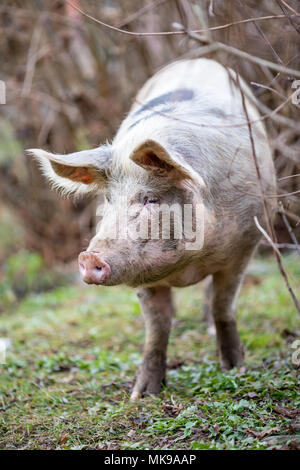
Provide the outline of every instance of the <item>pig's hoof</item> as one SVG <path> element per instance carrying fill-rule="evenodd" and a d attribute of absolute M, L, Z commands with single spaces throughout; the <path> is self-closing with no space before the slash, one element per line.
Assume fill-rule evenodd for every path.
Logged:
<path fill-rule="evenodd" d="M 131 401 L 138 401 L 141 397 L 141 393 L 139 391 L 135 390 L 131 393 L 130 400 Z"/>
<path fill-rule="evenodd" d="M 162 386 L 166 384 L 165 376 L 158 372 L 154 374 L 152 373 L 140 371 L 138 374 L 130 399 L 131 401 L 135 401 L 139 400 L 142 396 L 147 395 L 155 395 L 160 393 Z"/>
<path fill-rule="evenodd" d="M 223 349 L 220 360 L 221 362 L 221 367 L 226 370 L 229 370 L 235 367 L 240 367 L 243 365 L 244 357 L 244 349 L 242 345 L 241 343 L 238 347 L 234 348 L 229 348 L 224 351 Z"/>

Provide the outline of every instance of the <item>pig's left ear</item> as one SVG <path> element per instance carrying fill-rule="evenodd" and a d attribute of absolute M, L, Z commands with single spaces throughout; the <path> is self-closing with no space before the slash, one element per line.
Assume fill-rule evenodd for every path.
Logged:
<path fill-rule="evenodd" d="M 53 184 L 55 188 L 61 190 L 65 194 L 82 194 L 97 191 L 101 186 L 105 185 L 107 172 L 111 162 L 111 150 L 108 144 L 94 149 L 68 154 L 62 155 L 50 153 L 40 149 L 31 149 L 26 151 L 34 156 L 40 164 L 42 171 L 45 175 Z"/>
<path fill-rule="evenodd" d="M 138 165 L 158 176 L 167 177 L 174 180 L 185 179 L 189 179 L 203 186 L 204 184 L 202 177 L 185 161 L 183 156 L 177 154 L 176 149 L 168 148 L 153 140 L 149 139 L 134 149 L 130 156 L 131 160 Z"/>

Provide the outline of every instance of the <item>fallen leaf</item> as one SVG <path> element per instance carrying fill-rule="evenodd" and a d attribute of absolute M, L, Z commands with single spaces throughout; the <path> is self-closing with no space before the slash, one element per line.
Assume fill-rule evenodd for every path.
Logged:
<path fill-rule="evenodd" d="M 163 411 L 170 417 L 176 417 L 180 414 L 183 409 L 183 407 L 181 403 L 177 404 L 167 403 L 163 403 L 162 406 Z"/>
<path fill-rule="evenodd" d="M 280 431 L 280 429 L 277 425 L 276 427 L 270 428 L 265 429 L 261 431 L 257 431 L 249 429 L 247 429 L 247 432 L 254 437 L 255 437 L 258 439 L 262 439 L 265 437 L 275 433 L 276 432 Z"/>
<path fill-rule="evenodd" d="M 295 408 L 291 408 L 283 407 L 278 406 L 273 410 L 277 413 L 288 418 L 293 419 L 300 415 L 300 409 Z"/>

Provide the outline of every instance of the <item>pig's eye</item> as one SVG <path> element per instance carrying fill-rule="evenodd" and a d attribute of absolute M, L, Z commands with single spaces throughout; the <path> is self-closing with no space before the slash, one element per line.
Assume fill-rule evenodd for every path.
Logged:
<path fill-rule="evenodd" d="M 159 203 L 159 198 L 152 196 L 148 196 L 144 197 L 144 205 L 151 204 L 155 204 Z"/>

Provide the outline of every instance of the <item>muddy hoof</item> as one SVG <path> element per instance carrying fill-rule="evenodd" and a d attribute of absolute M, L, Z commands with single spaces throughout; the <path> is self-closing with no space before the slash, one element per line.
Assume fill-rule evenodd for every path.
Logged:
<path fill-rule="evenodd" d="M 142 397 L 146 395 L 156 395 L 160 393 L 162 389 L 162 386 L 166 384 L 165 372 L 161 370 L 156 370 L 155 372 L 143 369 L 138 373 L 138 374 L 130 399 L 132 401 L 137 401 Z"/>

